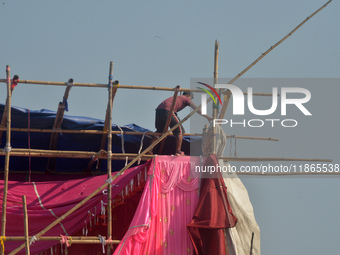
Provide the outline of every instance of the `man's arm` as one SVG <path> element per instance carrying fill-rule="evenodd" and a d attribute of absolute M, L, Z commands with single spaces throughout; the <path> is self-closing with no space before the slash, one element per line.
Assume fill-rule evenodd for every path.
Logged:
<path fill-rule="evenodd" d="M 209 122 L 213 120 L 213 118 L 211 118 L 211 117 L 207 115 L 203 115 L 200 109 L 197 111 L 197 113 L 206 118 L 207 118 L 207 119 Z M 191 100 L 190 105 L 190 107 L 195 110 L 197 107 Z"/>

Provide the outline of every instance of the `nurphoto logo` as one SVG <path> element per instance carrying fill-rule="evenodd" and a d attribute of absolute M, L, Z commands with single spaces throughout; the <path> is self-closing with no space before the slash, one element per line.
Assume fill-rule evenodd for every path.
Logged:
<path fill-rule="evenodd" d="M 249 111 L 256 116 L 266 116 L 268 117 L 277 111 L 280 97 L 280 116 L 287 116 L 287 105 L 293 105 L 306 116 L 313 116 L 304 105 L 305 104 L 310 101 L 311 97 L 310 91 L 304 88 L 296 87 L 282 87 L 280 92 L 277 87 L 272 87 L 272 103 L 270 109 L 255 109 L 253 101 L 253 87 L 247 87 L 247 106 Z M 299 124 L 296 119 L 273 119 L 267 118 L 265 119 L 252 119 L 235 122 L 231 118 L 230 120 L 224 119 L 214 119 L 213 124 L 214 126 L 218 124 L 220 125 L 229 124 L 231 128 L 236 125 L 240 125 L 244 127 L 261 127 L 268 123 L 273 128 L 276 124 L 280 123 L 282 127 L 295 127 Z M 216 89 L 224 89 L 229 90 L 233 96 L 233 115 L 241 116 L 245 114 L 245 96 L 242 90 L 236 86 L 231 84 L 215 84 Z M 217 102 L 211 92 L 205 89 L 198 87 L 200 89 L 206 92 L 201 95 L 201 110 L 202 114 L 207 114 L 207 93 L 213 100 L 216 106 Z M 219 100 L 220 104 L 222 105 L 221 99 L 216 90 L 207 84 L 199 82 L 198 83 L 210 88 Z"/>

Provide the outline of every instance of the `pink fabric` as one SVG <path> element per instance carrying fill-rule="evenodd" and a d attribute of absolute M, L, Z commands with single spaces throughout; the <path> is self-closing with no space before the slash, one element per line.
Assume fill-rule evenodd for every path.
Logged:
<path fill-rule="evenodd" d="M 24 236 L 22 199 L 22 195 L 26 195 L 28 213 L 29 235 L 34 236 L 55 220 L 56 218 L 61 216 L 72 208 L 103 184 L 108 177 L 105 175 L 94 177 L 65 181 L 30 183 L 10 181 L 8 185 L 7 213 L 6 236 Z M 107 203 L 107 195 L 100 192 L 67 218 L 46 233 L 45 236 L 55 236 L 64 235 L 69 236 L 81 229 L 85 224 L 85 220 L 89 223 L 89 212 L 100 214 L 101 210 L 101 201 Z M 113 183 L 112 193 L 114 197 L 121 192 L 123 188 L 127 185 L 136 174 L 149 165 L 149 162 L 141 166 L 130 168 L 122 175 L 117 178 Z M 58 243 L 57 242 L 38 241 L 31 245 L 31 254 L 36 254 Z M 5 249 L 6 255 L 24 242 L 19 242 L 5 241 Z M 0 198 L 2 201 L 3 191 L 3 181 L 0 181 Z M 20 254 L 24 254 L 26 249 L 23 249 Z M 40 196 L 40 202 L 37 195 L 37 194 Z M 0 210 L 2 214 L 2 206 Z"/>
<path fill-rule="evenodd" d="M 162 156 L 158 156 L 152 161 L 149 172 L 149 178 L 145 186 L 144 192 L 141 199 L 134 218 L 131 223 L 130 228 L 115 251 L 114 255 L 143 254 L 156 255 L 189 254 L 193 254 L 193 249 L 185 226 L 190 223 L 198 201 L 198 191 L 199 183 L 198 179 L 192 179 L 190 172 L 195 165 L 199 164 L 200 158 Z"/>

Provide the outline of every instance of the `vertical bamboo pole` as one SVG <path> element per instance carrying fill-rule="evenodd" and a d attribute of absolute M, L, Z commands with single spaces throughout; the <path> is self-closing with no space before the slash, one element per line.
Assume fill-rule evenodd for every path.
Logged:
<path fill-rule="evenodd" d="M 110 65 L 109 75 L 108 94 L 108 105 L 109 103 L 108 112 L 108 122 L 107 151 L 107 173 L 109 180 L 111 177 L 112 168 L 111 170 L 112 161 L 111 163 L 112 153 L 112 103 L 113 105 L 112 98 L 112 92 L 113 84 L 112 86 L 113 76 L 113 63 L 111 60 Z M 112 234 L 112 187 L 110 183 L 108 183 L 108 217 L 107 238 L 111 240 Z M 107 245 L 107 254 L 111 254 L 110 253 L 111 248 L 110 245 Z"/>
<path fill-rule="evenodd" d="M 7 84 L 7 101 L 6 99 L 7 105 L 6 103 L 7 109 L 7 119 L 6 140 L 5 155 L 4 176 L 4 190 L 3 194 L 2 215 L 2 221 L 1 232 L 1 236 L 5 236 L 6 232 L 6 215 L 7 203 L 8 183 L 9 167 L 10 153 L 11 145 L 10 147 L 11 135 L 11 87 L 10 70 L 10 66 L 8 65 L 6 66 Z"/>
<path fill-rule="evenodd" d="M 171 121 L 172 115 L 176 101 L 179 89 L 180 89 L 180 85 L 176 86 L 174 94 L 172 103 L 169 110 L 169 114 L 164 128 L 163 131 L 164 134 L 167 131 Z M 162 140 L 162 141 L 160 145 L 160 148 L 158 153 L 161 154 L 164 147 L 165 141 L 167 139 Z M 175 153 L 177 153 L 176 151 Z"/>
<path fill-rule="evenodd" d="M 118 90 L 119 82 L 117 79 L 114 83 L 113 81 L 113 85 L 115 85 L 112 90 L 111 104 L 109 101 L 108 103 L 106 112 L 104 125 L 103 130 L 104 132 L 108 130 L 109 122 L 109 112 L 112 111 L 113 103 L 115 96 Z M 104 150 L 107 143 L 107 135 L 104 133 L 102 137 L 100 148 L 100 150 Z M 90 173 L 91 171 L 92 166 L 97 159 L 96 158 L 92 158 L 89 163 L 87 167 L 87 172 Z M 97 166 L 97 170 L 100 171 L 101 165 L 101 160 L 100 158 Z"/>
<path fill-rule="evenodd" d="M 26 196 L 23 195 L 22 198 L 23 207 L 24 219 L 25 236 L 25 241 L 26 255 L 30 255 L 29 239 L 28 222 L 27 206 L 26 201 Z"/>
<path fill-rule="evenodd" d="M 215 41 L 215 45 L 214 62 L 214 75 L 213 83 L 214 88 L 216 83 L 217 85 L 218 79 L 218 61 L 219 47 L 219 43 L 216 39 Z M 216 127 L 213 127 L 213 149 L 212 153 L 215 154 L 216 154 L 216 143 L 217 145 L 216 136 Z M 218 114 L 218 107 L 213 104 L 213 119 L 216 119 Z"/>

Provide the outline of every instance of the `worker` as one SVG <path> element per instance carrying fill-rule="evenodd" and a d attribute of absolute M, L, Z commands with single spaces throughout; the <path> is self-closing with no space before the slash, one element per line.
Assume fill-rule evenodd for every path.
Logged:
<path fill-rule="evenodd" d="M 177 96 L 170 122 L 170 128 L 171 128 L 181 121 L 180 120 L 177 115 L 177 113 L 189 105 L 192 109 L 196 109 L 198 107 L 192 102 L 193 96 L 193 92 L 183 92 L 181 96 Z M 163 133 L 166 122 L 168 118 L 169 113 L 173 100 L 173 96 L 165 100 L 157 107 L 156 111 L 155 122 L 156 132 Z M 181 150 L 182 143 L 184 130 L 183 126 L 179 125 L 176 129 L 173 130 L 173 134 L 176 139 L 176 146 L 175 155 L 179 156 L 183 156 L 185 154 Z M 202 115 L 200 110 L 197 112 L 204 117 L 208 119 L 208 121 L 212 121 L 212 118 L 207 115 Z M 153 136 L 151 144 L 158 138 Z M 148 154 L 154 154 L 151 149 Z"/>

